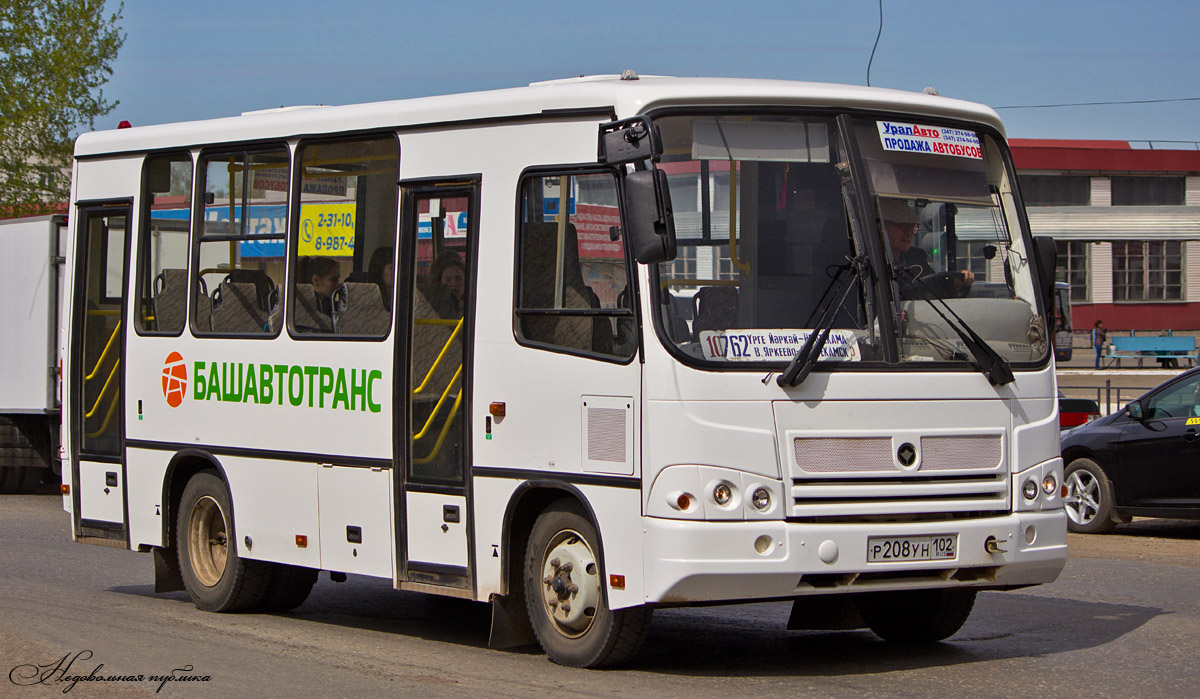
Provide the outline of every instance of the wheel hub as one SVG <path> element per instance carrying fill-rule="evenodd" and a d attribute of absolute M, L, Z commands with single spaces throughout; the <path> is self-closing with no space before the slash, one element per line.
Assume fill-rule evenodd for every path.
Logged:
<path fill-rule="evenodd" d="M 212 497 L 206 496 L 199 499 L 193 506 L 189 517 L 188 532 L 188 555 L 192 570 L 201 584 L 210 587 L 217 585 L 223 576 L 228 558 L 228 538 L 225 518 L 220 506 Z"/>
<path fill-rule="evenodd" d="M 591 627 L 601 596 L 599 571 L 592 551 L 584 539 L 575 531 L 562 531 L 552 539 L 543 558 L 543 601 L 547 615 L 554 621 L 555 628 L 566 637 L 579 637 Z"/>
<path fill-rule="evenodd" d="M 1084 470 L 1076 470 L 1067 477 L 1068 494 L 1064 501 L 1066 512 L 1069 518 L 1078 525 L 1086 525 L 1095 519 L 1099 510 L 1099 482 L 1092 476 Z"/>

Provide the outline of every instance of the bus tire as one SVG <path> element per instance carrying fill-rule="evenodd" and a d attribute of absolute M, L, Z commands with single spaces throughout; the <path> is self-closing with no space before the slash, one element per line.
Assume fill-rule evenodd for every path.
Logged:
<path fill-rule="evenodd" d="M 524 588 L 530 622 L 539 643 L 553 662 L 571 667 L 598 667 L 618 664 L 629 659 L 641 648 L 646 636 L 652 611 L 644 606 L 613 611 L 607 605 L 602 565 L 597 555 L 599 539 L 594 526 L 572 501 L 561 500 L 550 505 L 536 520 L 529 537 L 524 564 Z"/>
<path fill-rule="evenodd" d="M 215 472 L 203 471 L 194 475 L 188 482 L 181 497 L 176 531 L 180 570 L 185 588 L 198 609 L 219 612 L 245 611 L 256 607 L 262 602 L 269 579 L 269 567 L 266 563 L 241 558 L 237 551 L 230 496 L 225 484 Z"/>
<path fill-rule="evenodd" d="M 962 627 L 972 611 L 977 592 L 973 589 L 929 589 L 861 594 L 856 601 L 859 611 L 866 625 L 878 636 L 889 642 L 908 644 L 937 642 L 950 637 Z"/>
<path fill-rule="evenodd" d="M 283 612 L 292 610 L 301 605 L 308 597 L 317 580 L 319 571 L 311 568 L 281 564 L 269 564 L 270 574 L 261 608 L 265 612 Z"/>

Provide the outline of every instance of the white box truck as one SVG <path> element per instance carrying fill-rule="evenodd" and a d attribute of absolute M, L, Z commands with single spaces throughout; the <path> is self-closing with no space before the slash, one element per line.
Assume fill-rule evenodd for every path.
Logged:
<path fill-rule="evenodd" d="M 32 492 L 46 480 L 56 480 L 59 472 L 60 380 L 59 343 L 62 246 L 66 232 L 66 217 L 60 215 L 0 220 L 0 493 Z"/>

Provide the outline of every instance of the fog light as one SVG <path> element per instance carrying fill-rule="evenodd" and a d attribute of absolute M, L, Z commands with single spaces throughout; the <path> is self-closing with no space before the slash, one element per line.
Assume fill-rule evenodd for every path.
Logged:
<path fill-rule="evenodd" d="M 714 487 L 712 495 L 714 500 L 718 505 L 723 506 L 727 505 L 732 501 L 733 493 L 731 487 L 725 483 L 719 483 Z"/>
<path fill-rule="evenodd" d="M 1054 474 L 1050 473 L 1045 476 L 1042 483 L 1042 491 L 1048 496 L 1053 496 L 1057 488 L 1057 481 Z"/>
<path fill-rule="evenodd" d="M 1037 497 L 1038 491 L 1038 486 L 1034 481 L 1030 479 L 1023 484 L 1023 495 L 1026 500 L 1032 501 Z"/>
<path fill-rule="evenodd" d="M 765 555 L 770 552 L 773 546 L 773 538 L 768 535 L 761 535 L 756 538 L 754 546 L 757 553 Z"/>
<path fill-rule="evenodd" d="M 755 508 L 760 511 L 765 511 L 769 509 L 771 505 L 771 499 L 770 492 L 767 488 L 760 487 L 753 492 L 752 503 Z"/>
<path fill-rule="evenodd" d="M 1031 525 L 1025 528 L 1024 537 L 1027 544 L 1033 544 L 1036 538 L 1036 530 L 1035 526 Z"/>

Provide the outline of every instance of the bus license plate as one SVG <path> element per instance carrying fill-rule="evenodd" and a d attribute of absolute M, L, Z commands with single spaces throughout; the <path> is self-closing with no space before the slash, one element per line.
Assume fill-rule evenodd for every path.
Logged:
<path fill-rule="evenodd" d="M 957 546 L 957 534 L 952 534 L 910 537 L 868 537 L 867 562 L 919 561 L 938 560 L 951 560 L 956 558 Z"/>

